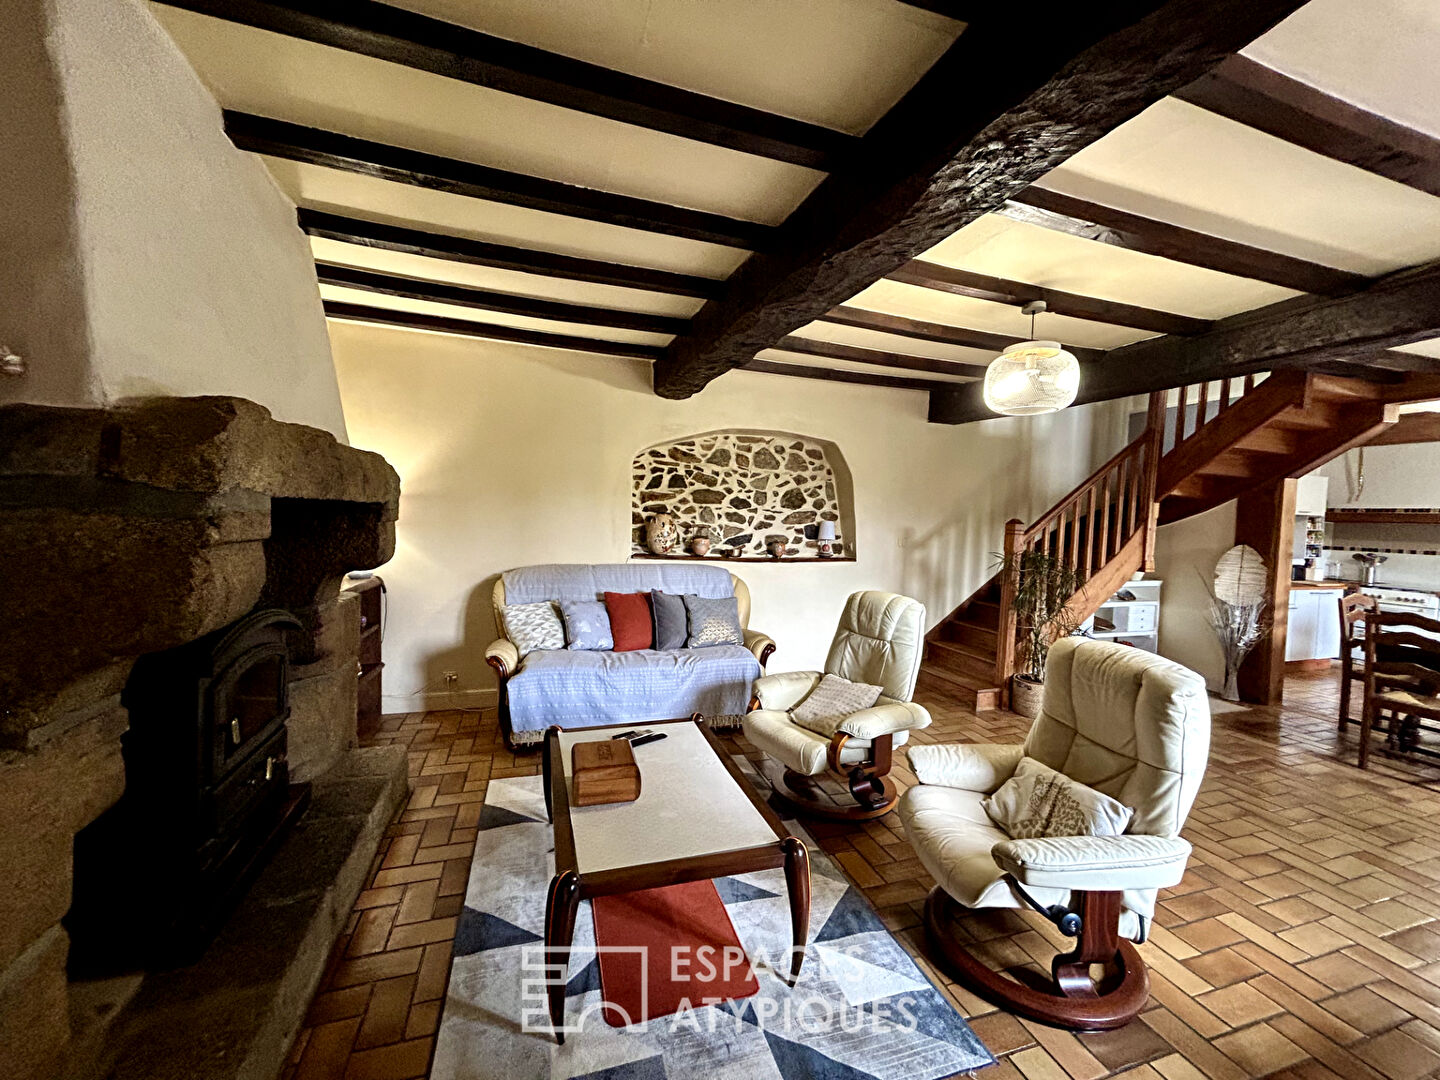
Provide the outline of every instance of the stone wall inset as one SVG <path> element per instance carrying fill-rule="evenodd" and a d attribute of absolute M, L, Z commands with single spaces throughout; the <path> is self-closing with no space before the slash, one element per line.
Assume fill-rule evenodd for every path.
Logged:
<path fill-rule="evenodd" d="M 767 558 L 766 545 L 772 540 L 785 540 L 787 557 L 816 555 L 818 526 L 822 520 L 836 523 L 837 555 L 853 557 L 841 501 L 848 493 L 848 484 L 837 480 L 837 450 L 822 441 L 776 432 L 722 431 L 678 439 L 641 450 L 632 462 L 632 553 L 645 554 L 644 525 L 654 514 L 667 513 L 675 517 L 687 553 L 690 539 L 706 527 L 712 531 L 712 557 Z"/>

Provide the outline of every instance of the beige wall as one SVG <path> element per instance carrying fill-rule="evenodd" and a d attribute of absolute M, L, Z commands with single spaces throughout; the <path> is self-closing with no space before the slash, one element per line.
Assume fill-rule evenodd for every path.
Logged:
<path fill-rule="evenodd" d="M 336 322 L 332 340 L 349 429 L 355 445 L 382 452 L 402 475 L 402 498 L 396 557 L 380 571 L 389 589 L 385 682 L 388 712 L 441 704 L 442 671 L 459 673 L 457 704 L 482 701 L 494 684 L 480 654 L 495 632 L 488 599 L 494 575 L 510 567 L 541 562 L 619 562 L 627 557 L 630 533 L 630 462 L 637 449 L 667 439 L 729 426 L 786 430 L 836 442 L 853 473 L 859 562 L 827 564 L 728 564 L 750 583 L 755 602 L 751 625 L 777 638 L 774 671 L 821 665 L 845 596 L 856 589 L 881 588 L 916 595 L 936 621 L 988 577 L 1006 518 L 1038 514 L 1121 445 L 1124 410 L 1105 406 L 1073 410 L 1056 416 L 949 427 L 927 424 L 923 394 L 740 372 L 730 373 L 692 400 L 673 402 L 654 397 L 643 363 Z"/>
<path fill-rule="evenodd" d="M 0 378 L 0 401 L 92 406 L 135 395 L 233 394 L 259 401 L 279 418 L 326 428 L 344 439 L 345 429 L 308 243 L 295 224 L 293 206 L 269 178 L 259 161 L 234 149 L 223 133 L 219 107 L 140 0 L 8 0 L 0 5 L 0 234 L 0 341 L 24 356 L 31 371 L 22 378 Z"/>

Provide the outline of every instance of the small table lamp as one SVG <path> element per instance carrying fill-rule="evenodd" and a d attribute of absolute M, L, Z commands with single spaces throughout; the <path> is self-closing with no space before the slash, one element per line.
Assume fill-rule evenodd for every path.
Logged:
<path fill-rule="evenodd" d="M 819 523 L 817 532 L 818 550 L 818 555 L 823 558 L 834 557 L 834 543 L 836 539 L 836 531 L 834 522 L 826 520 Z"/>

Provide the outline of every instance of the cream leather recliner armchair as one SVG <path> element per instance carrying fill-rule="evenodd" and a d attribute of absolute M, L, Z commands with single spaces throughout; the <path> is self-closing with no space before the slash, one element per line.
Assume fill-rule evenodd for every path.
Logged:
<path fill-rule="evenodd" d="M 1135 1016 L 1148 998 L 1148 975 L 1131 942 L 1143 942 L 1159 889 L 1178 884 L 1192 848 L 1179 834 L 1204 776 L 1209 750 L 1210 719 L 1204 679 L 1182 666 L 1128 646 L 1068 637 L 1055 643 L 1048 652 L 1043 709 L 1023 745 L 934 745 L 913 747 L 908 758 L 919 783 L 900 800 L 903 826 L 921 862 L 938 883 L 925 906 L 930 942 L 949 961 L 956 978 L 984 997 L 1033 1019 L 1085 1031 L 1121 1026 Z M 987 816 L 980 802 L 1010 778 L 1024 754 L 1135 810 L 1125 836 L 1012 839 Z M 1079 936 L 1078 948 L 1053 962 L 1054 994 L 1032 989 L 990 970 L 958 943 L 950 925 L 968 909 L 1029 906 L 1042 911 L 1068 936 Z M 1090 977 L 1091 964 L 1107 966 L 1098 986 Z"/>
<path fill-rule="evenodd" d="M 742 719 L 745 737 L 785 769 L 779 777 L 764 769 L 778 795 L 802 809 L 825 817 L 849 819 L 877 817 L 894 807 L 897 797 L 882 779 L 891 769 L 893 748 L 907 742 L 909 731 L 930 726 L 930 714 L 911 700 L 924 649 L 925 607 L 915 599 L 880 591 L 862 591 L 848 597 L 823 672 L 805 671 L 764 676 L 756 682 L 750 712 Z M 833 738 L 827 738 L 794 723 L 788 713 L 815 688 L 825 673 L 884 688 L 876 706 L 848 715 Z M 822 792 L 813 779 L 828 772 L 846 781 L 857 806 L 839 805 Z"/>

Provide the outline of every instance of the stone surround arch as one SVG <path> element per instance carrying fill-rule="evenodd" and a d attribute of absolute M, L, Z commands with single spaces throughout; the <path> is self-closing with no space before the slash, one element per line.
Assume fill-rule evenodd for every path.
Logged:
<path fill-rule="evenodd" d="M 788 557 L 816 557 L 818 523 L 834 521 L 838 540 L 837 558 L 855 558 L 855 523 L 852 473 L 835 442 L 797 433 L 771 430 L 728 428 L 679 437 L 638 450 L 632 461 L 632 555 L 649 554 L 644 542 L 644 525 L 655 513 L 668 513 L 676 518 L 685 545 L 700 528 L 709 526 L 715 536 L 710 558 L 767 559 L 766 545 L 772 539 L 785 539 Z"/>

